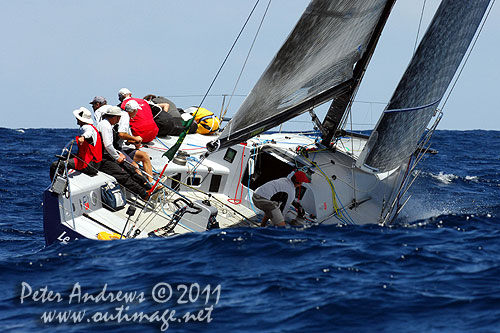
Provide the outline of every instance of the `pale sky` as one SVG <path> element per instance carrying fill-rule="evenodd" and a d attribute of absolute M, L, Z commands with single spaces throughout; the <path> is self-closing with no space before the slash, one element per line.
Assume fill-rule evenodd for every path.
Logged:
<path fill-rule="evenodd" d="M 0 0 L 0 26 L 2 46 L 0 50 L 1 97 L 9 105 L 2 113 L 0 127 L 17 128 L 71 128 L 77 126 L 71 110 L 84 106 L 90 109 L 89 103 L 95 95 L 105 96 L 110 104 L 118 104 L 117 93 L 120 88 L 127 87 L 138 97 L 151 93 L 171 98 L 180 108 L 199 104 L 204 94 L 253 6 L 255 0 L 189 0 L 179 1 L 85 0 Z M 445 114 L 438 129 L 500 129 L 500 113 L 497 105 L 499 66 L 494 62 L 498 57 L 500 26 L 500 9 L 495 5 L 467 64 L 444 110 Z M 354 123 L 376 123 L 384 106 L 375 102 L 387 102 L 392 94 L 411 57 L 415 42 L 423 0 L 401 0 L 395 5 L 357 97 L 359 101 L 374 102 L 369 104 L 359 103 L 354 104 Z M 297 21 L 309 2 L 308 0 L 273 0 L 245 70 L 236 91 L 239 96 L 248 94 Z M 222 94 L 231 94 L 268 0 L 261 0 L 245 32 L 211 91 L 213 95 L 203 104 L 218 115 L 221 108 Z M 421 36 L 439 4 L 439 0 L 426 0 Z M 244 97 L 233 97 L 227 116 L 234 114 Z M 320 108 L 318 112 L 321 118 L 324 111 Z"/>

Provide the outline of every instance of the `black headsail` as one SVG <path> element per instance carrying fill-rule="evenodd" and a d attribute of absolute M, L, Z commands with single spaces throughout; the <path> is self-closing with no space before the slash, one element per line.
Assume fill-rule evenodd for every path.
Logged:
<path fill-rule="evenodd" d="M 382 172 L 392 170 L 405 162 L 414 151 L 417 145 L 463 58 L 472 40 L 489 4 L 489 0 L 443 0 L 400 82 L 383 114 L 378 122 L 358 160 L 357 165 L 366 167 Z"/>
<path fill-rule="evenodd" d="M 364 55 L 371 37 L 380 20 L 389 0 L 313 0 L 309 5 L 286 41 L 223 132 L 220 137 L 220 147 L 226 147 L 243 141 L 305 112 L 309 109 L 342 94 L 350 89 L 353 79 L 353 67 Z"/>

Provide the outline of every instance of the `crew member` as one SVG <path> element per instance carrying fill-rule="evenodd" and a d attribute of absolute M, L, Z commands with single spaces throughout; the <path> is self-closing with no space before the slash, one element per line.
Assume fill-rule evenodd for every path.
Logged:
<path fill-rule="evenodd" d="M 179 136 L 184 130 L 183 120 L 180 112 L 177 108 L 174 102 L 164 97 L 150 94 L 143 98 L 148 102 L 152 112 L 154 120 L 159 128 L 158 135 L 160 137 L 164 137 L 168 135 Z M 192 124 L 195 126 L 190 131 L 190 133 L 195 133 L 197 129 L 197 124 Z"/>
<path fill-rule="evenodd" d="M 91 104 L 94 112 L 94 117 L 97 125 L 101 120 L 102 118 L 102 115 L 112 106 L 107 104 L 107 100 L 103 97 L 101 96 L 97 96 L 88 104 Z"/>
<path fill-rule="evenodd" d="M 78 146 L 78 152 L 74 158 L 69 158 L 67 166 L 68 168 L 78 170 L 89 175 L 96 175 L 100 166 L 102 159 L 102 148 L 101 137 L 97 129 L 93 124 L 92 116 L 90 111 L 84 107 L 73 111 L 75 117 L 80 128 L 81 134 L 75 138 Z M 61 173 L 64 164 L 57 162 L 52 163 L 50 170 L 50 178 L 53 179 L 58 163 L 59 165 L 59 170 Z"/>
<path fill-rule="evenodd" d="M 113 145 L 114 137 L 114 132 L 113 127 L 119 122 L 122 112 L 120 108 L 113 106 L 104 114 L 101 122 L 99 123 L 98 128 L 102 136 L 103 152 L 103 157 L 100 170 L 112 176 L 122 185 L 128 190 L 140 196 L 141 198 L 146 200 L 148 196 L 147 190 L 151 189 L 151 186 L 146 179 L 135 171 L 135 167 L 130 165 L 126 160 L 125 155 L 117 150 Z"/>
<path fill-rule="evenodd" d="M 144 140 L 141 142 L 145 143 L 153 141 L 156 137 L 158 133 L 158 128 L 153 118 L 152 112 L 148 102 L 142 99 L 132 97 L 132 92 L 126 88 L 121 88 L 118 94 L 118 96 L 121 103 L 120 108 L 124 111 L 126 103 L 130 100 L 134 100 L 138 103 L 141 108 L 133 119 L 130 120 L 130 125 L 131 131 L 134 136 L 139 136 Z"/>
<path fill-rule="evenodd" d="M 255 206 L 264 212 L 264 216 L 261 222 L 261 227 L 265 227 L 267 222 L 270 218 L 274 226 L 285 226 L 285 221 L 284 217 L 288 211 L 291 204 L 292 204 L 300 210 L 304 211 L 298 202 L 294 202 L 296 193 L 295 189 L 305 183 L 310 183 L 309 179 L 305 173 L 301 171 L 296 171 L 290 178 L 286 177 L 281 178 L 270 181 L 262 185 L 256 189 L 253 195 L 252 200 Z"/>
<path fill-rule="evenodd" d="M 197 129 L 197 133 L 203 134 L 207 135 L 215 133 L 219 128 L 220 122 L 219 118 L 215 116 L 212 112 L 204 108 L 191 107 L 183 111 L 194 116 L 195 120 L 198 125 Z"/>
<path fill-rule="evenodd" d="M 153 182 L 152 173 L 152 166 L 149 154 L 147 152 L 139 150 L 142 142 L 142 137 L 132 135 L 130 125 L 130 120 L 133 119 L 141 108 L 137 102 L 133 100 L 128 100 L 125 107 L 125 113 L 123 113 L 118 124 L 118 136 L 119 140 L 118 145 L 119 149 L 137 163 L 142 162 L 145 173 L 145 177 L 151 182 Z M 139 167 L 136 171 L 140 172 Z"/>

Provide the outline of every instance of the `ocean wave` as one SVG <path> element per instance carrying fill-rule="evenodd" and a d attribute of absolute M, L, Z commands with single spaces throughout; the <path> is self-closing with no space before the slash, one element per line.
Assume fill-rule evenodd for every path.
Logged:
<path fill-rule="evenodd" d="M 0 229 L 0 233 L 12 234 L 21 235 L 34 235 L 35 233 L 29 230 L 20 230 L 12 228 L 7 228 L 3 229 Z"/>
<path fill-rule="evenodd" d="M 430 176 L 435 179 L 436 179 L 442 183 L 445 184 L 449 184 L 453 182 L 454 180 L 460 178 L 456 175 L 452 174 L 446 174 L 442 171 L 437 174 L 430 173 Z"/>
<path fill-rule="evenodd" d="M 423 172 L 422 171 L 421 176 L 428 176 L 433 179 L 437 180 L 441 183 L 447 185 L 448 185 L 455 182 L 455 181 L 459 180 L 470 183 L 478 183 L 485 180 L 482 179 L 482 176 L 476 176 L 478 175 L 473 176 L 471 175 L 461 176 L 451 173 L 446 173 L 442 171 L 438 173 L 427 172 Z M 488 181 L 486 180 L 486 182 L 490 182 Z"/>
<path fill-rule="evenodd" d="M 105 330 L 119 332 L 154 331 L 153 326 L 140 327 L 136 324 L 42 325 L 37 320 L 44 310 L 58 305 L 50 302 L 43 306 L 38 302 L 19 304 L 20 282 L 25 281 L 37 289 L 46 286 L 67 296 L 74 283 L 79 281 L 83 291 L 95 292 L 107 282 L 109 290 L 143 291 L 149 294 L 157 283 L 222 286 L 220 301 L 214 308 L 212 322 L 172 326 L 172 331 L 323 331 L 327 330 L 382 331 L 498 331 L 499 304 L 500 208 L 500 159 L 490 157 L 500 143 L 500 132 L 471 131 L 464 135 L 451 131 L 436 131 L 433 143 L 440 153 L 423 159 L 420 166 L 424 170 L 407 194 L 413 195 L 394 225 L 350 225 L 346 226 L 326 225 L 297 228 L 236 228 L 181 235 L 169 238 L 131 239 L 107 242 L 84 239 L 64 244 L 44 245 L 41 194 L 48 184 L 48 165 L 77 130 L 24 129 L 25 133 L 0 128 L 1 148 L 0 175 L 0 268 L 3 286 L 0 296 L 3 329 L 36 332 Z M 98 311 L 101 305 L 85 303 L 69 307 L 69 309 Z M 173 301 L 181 296 L 175 292 L 171 302 L 164 305 L 180 313 L 185 309 Z M 51 138 L 40 147 L 39 137 Z M 481 144 L 487 140 L 491 149 L 485 150 Z M 131 312 L 136 311 L 141 304 L 132 304 Z M 472 149 L 465 151 L 458 149 L 466 145 Z M 147 303 L 148 311 L 156 305 Z M 102 306 L 121 306 L 117 303 Z"/>
<path fill-rule="evenodd" d="M 465 180 L 473 182 L 478 182 L 479 178 L 478 176 L 467 176 L 466 175 Z"/>

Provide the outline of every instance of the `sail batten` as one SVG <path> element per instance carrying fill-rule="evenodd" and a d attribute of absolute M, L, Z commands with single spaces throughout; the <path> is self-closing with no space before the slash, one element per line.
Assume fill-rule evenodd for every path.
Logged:
<path fill-rule="evenodd" d="M 405 163 L 414 151 L 428 124 L 435 112 L 438 105 L 455 74 L 477 30 L 489 4 L 490 0 L 443 0 L 440 5 L 432 21 L 384 112 L 378 122 L 359 158 L 357 163 L 358 167 L 365 167 L 382 172 L 389 171 Z"/>
<path fill-rule="evenodd" d="M 364 55 L 371 37 L 389 0 L 340 0 L 336 1 L 320 0 L 312 0 L 292 32 L 232 119 L 219 138 L 222 147 L 238 143 L 284 122 L 307 111 L 308 109 L 347 92 L 352 84 L 354 66 Z"/>

